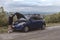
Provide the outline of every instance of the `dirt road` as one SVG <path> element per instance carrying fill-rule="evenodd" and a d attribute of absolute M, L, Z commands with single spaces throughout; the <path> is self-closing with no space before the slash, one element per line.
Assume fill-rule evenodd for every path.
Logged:
<path fill-rule="evenodd" d="M 4 34 L 0 34 L 0 40 L 60 40 L 60 26 L 55 26 L 53 27 L 48 27 L 44 30 L 37 30 L 26 33 L 18 32 L 20 33 L 14 33 L 16 32 L 12 33 L 8 34 L 9 33 Z"/>

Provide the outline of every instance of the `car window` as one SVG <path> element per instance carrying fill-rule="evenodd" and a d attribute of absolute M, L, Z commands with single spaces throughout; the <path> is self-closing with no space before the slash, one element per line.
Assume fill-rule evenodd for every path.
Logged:
<path fill-rule="evenodd" d="M 32 17 L 29 19 L 38 20 L 43 20 L 43 18 L 37 17 Z"/>

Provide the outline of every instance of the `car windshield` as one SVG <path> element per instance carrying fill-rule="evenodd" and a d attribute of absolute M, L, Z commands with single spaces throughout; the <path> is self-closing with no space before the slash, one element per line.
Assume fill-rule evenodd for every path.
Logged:
<path fill-rule="evenodd" d="M 36 20 L 43 20 L 43 18 L 38 17 L 34 16 L 36 17 L 32 17 L 29 19 Z"/>

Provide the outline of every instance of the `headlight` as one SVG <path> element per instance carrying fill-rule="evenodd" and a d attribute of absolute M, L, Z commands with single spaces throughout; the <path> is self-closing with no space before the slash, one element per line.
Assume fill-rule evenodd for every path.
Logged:
<path fill-rule="evenodd" d="M 19 23 L 18 26 L 22 25 L 26 22 L 21 22 L 23 23 Z"/>

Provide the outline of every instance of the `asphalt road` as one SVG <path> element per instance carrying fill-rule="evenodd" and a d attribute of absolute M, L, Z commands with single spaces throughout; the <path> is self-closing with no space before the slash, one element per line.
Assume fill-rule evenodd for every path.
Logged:
<path fill-rule="evenodd" d="M 48 27 L 44 30 L 37 30 L 26 33 L 18 32 L 14 33 L 16 32 L 12 33 L 8 34 L 9 33 L 1 34 L 0 35 L 0 40 L 60 40 L 60 26 L 56 26 L 52 27 Z"/>

